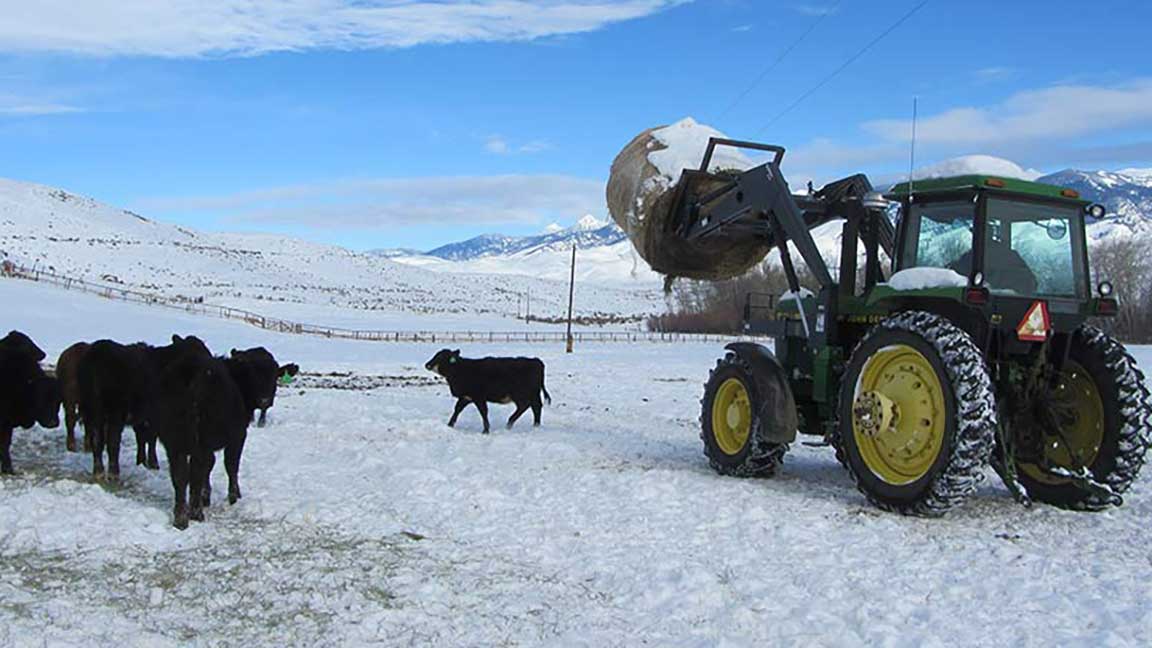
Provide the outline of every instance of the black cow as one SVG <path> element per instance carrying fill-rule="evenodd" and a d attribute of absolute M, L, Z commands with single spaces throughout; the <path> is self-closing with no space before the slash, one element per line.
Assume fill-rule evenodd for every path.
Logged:
<path fill-rule="evenodd" d="M 159 395 L 160 376 L 167 367 L 185 357 L 211 357 L 207 348 L 199 338 L 173 335 L 171 344 L 163 347 L 154 347 L 141 343 L 126 346 L 110 340 L 101 340 L 92 344 L 79 366 L 78 371 L 80 417 L 84 421 L 86 433 L 90 438 L 93 457 L 93 475 L 98 480 L 118 481 L 120 472 L 119 451 L 123 427 L 130 423 L 134 429 L 137 441 L 137 464 L 153 469 L 159 468 L 156 452 L 157 430 L 153 418 L 157 410 L 153 406 Z M 103 457 L 107 447 L 108 465 L 106 471 Z"/>
<path fill-rule="evenodd" d="M 66 432 L 66 449 L 70 452 L 77 452 L 75 433 L 76 426 L 81 420 L 79 414 L 79 366 L 89 349 L 91 345 L 85 342 L 77 342 L 61 353 L 56 364 L 56 374 L 62 391 L 64 411 L 64 421 Z M 85 430 L 83 445 L 83 451 L 91 452 L 91 443 L 89 435 Z"/>
<path fill-rule="evenodd" d="M 457 399 L 454 411 L 448 423 L 449 427 L 454 426 L 462 410 L 470 403 L 475 405 L 483 420 L 484 433 L 488 433 L 490 428 L 487 413 L 487 403 L 516 403 L 516 410 L 508 420 L 507 427 L 511 428 L 517 419 L 529 408 L 533 410 L 534 426 L 540 426 L 542 405 L 540 396 L 542 392 L 547 402 L 552 403 L 544 384 L 545 365 L 538 358 L 493 358 L 471 359 L 461 358 L 459 350 L 442 349 L 425 365 L 428 370 L 438 373 L 447 379 L 451 392 Z"/>
<path fill-rule="evenodd" d="M 58 381 L 53 377 L 47 376 L 38 362 L 46 356 L 27 336 L 14 332 L 0 340 L 0 474 L 14 474 L 10 451 L 13 429 L 19 427 L 27 429 L 37 424 L 46 428 L 59 427 L 59 411 L 61 404 L 61 394 Z"/>
<path fill-rule="evenodd" d="M 0 338 L 0 349 L 5 349 L 20 352 L 30 357 L 36 362 L 40 362 L 46 358 L 46 353 L 35 344 L 32 339 L 22 332 L 13 330 L 8 333 L 4 338 Z"/>
<path fill-rule="evenodd" d="M 272 354 L 262 346 L 241 351 L 232 349 L 229 357 L 235 378 L 244 394 L 246 407 L 250 413 L 250 418 L 254 416 L 256 411 L 260 411 L 257 427 L 265 426 L 267 410 L 274 404 L 278 381 L 284 373 Z"/>
<path fill-rule="evenodd" d="M 228 498 L 231 505 L 242 497 L 238 476 L 240 461 L 253 411 L 248 403 L 260 401 L 263 383 L 253 380 L 251 361 L 236 353 L 228 358 L 186 357 L 166 369 L 161 381 L 161 396 L 156 402 L 155 418 L 160 429 L 160 439 L 166 450 L 175 499 L 173 525 L 184 530 L 191 520 L 204 521 L 204 510 L 211 502 L 210 474 L 215 464 L 215 452 L 223 449 L 225 466 L 229 479 Z"/>

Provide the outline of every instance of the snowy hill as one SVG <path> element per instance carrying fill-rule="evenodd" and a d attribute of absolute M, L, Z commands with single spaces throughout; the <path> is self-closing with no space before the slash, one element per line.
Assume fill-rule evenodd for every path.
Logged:
<path fill-rule="evenodd" d="M 573 245 L 578 249 L 576 271 L 577 281 L 642 289 L 655 289 L 661 280 L 634 251 L 624 232 L 613 223 L 600 221 L 591 216 L 585 216 L 574 226 L 567 228 L 551 225 L 540 235 L 514 237 L 491 234 L 440 247 L 424 254 L 392 257 L 398 263 L 442 272 L 511 275 L 524 275 L 559 281 L 568 281 Z"/>
<path fill-rule="evenodd" d="M 528 276 L 513 278 L 487 275 L 457 276 L 397 263 L 384 257 L 279 236 L 208 233 L 154 221 L 56 188 L 0 179 L 0 258 L 74 277 L 157 293 L 197 298 L 288 318 L 307 307 L 325 320 L 305 320 L 323 324 L 340 315 L 328 315 L 316 305 L 379 313 L 382 317 L 444 315 L 497 318 L 516 318 L 522 294 L 531 292 L 534 315 L 559 316 L 567 309 L 567 283 Z M 577 313 L 588 315 L 638 316 L 660 309 L 660 295 L 650 287 L 618 287 L 586 286 L 577 302 Z"/>

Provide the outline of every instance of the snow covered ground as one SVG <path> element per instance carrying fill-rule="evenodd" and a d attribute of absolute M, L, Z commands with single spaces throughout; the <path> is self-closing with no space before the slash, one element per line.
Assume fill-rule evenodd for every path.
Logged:
<path fill-rule="evenodd" d="M 90 483 L 90 458 L 64 452 L 62 430 L 17 431 L 13 453 L 19 476 L 0 479 L 0 645 L 581 645 L 979 645 L 984 646 L 1145 645 L 1152 630 L 1152 558 L 1147 537 L 1152 520 L 1152 484 L 1146 472 L 1118 509 L 1092 514 L 1019 507 L 992 478 L 969 505 L 943 520 L 909 519 L 879 512 L 866 504 L 828 450 L 795 446 L 777 479 L 744 481 L 712 474 L 702 457 L 696 420 L 701 386 L 720 351 L 715 345 L 585 345 L 569 356 L 559 348 L 479 345 L 462 349 L 465 355 L 530 354 L 544 358 L 553 401 L 539 430 L 524 424 L 483 437 L 475 410 L 466 412 L 455 430 L 444 426 L 452 405 L 445 385 L 422 368 L 435 346 L 361 343 L 279 335 L 239 324 L 132 306 L 20 282 L 0 281 L 1 327 L 28 331 L 53 356 L 76 339 L 104 336 L 160 342 L 173 332 L 201 335 L 217 351 L 260 344 L 311 374 L 339 372 L 340 376 L 307 376 L 279 397 L 268 428 L 252 428 L 241 471 L 245 497 L 233 508 L 224 503 L 222 469 L 207 520 L 181 533 L 170 526 L 171 491 L 166 474 L 130 467 L 116 490 Z M 1145 367 L 1152 367 L 1152 347 L 1135 349 Z M 512 407 L 492 406 L 494 424 Z"/>

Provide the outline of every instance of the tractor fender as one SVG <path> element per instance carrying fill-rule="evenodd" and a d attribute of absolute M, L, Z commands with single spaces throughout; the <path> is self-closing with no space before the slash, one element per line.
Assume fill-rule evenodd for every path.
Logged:
<path fill-rule="evenodd" d="M 770 350 L 763 345 L 751 342 L 738 342 L 726 345 L 725 349 L 734 353 L 752 369 L 763 404 L 760 410 L 757 414 L 764 440 L 774 443 L 791 443 L 796 439 L 799 422 L 797 409 L 787 372 Z"/>

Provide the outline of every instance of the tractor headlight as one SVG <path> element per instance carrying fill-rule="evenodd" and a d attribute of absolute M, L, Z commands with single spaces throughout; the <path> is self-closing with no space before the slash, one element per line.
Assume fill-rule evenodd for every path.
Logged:
<path fill-rule="evenodd" d="M 1098 292 L 1101 297 L 1109 297 L 1113 294 L 1114 290 L 1113 285 L 1108 281 L 1101 281 L 1098 286 Z"/>
<path fill-rule="evenodd" d="M 978 287 L 984 286 L 985 277 L 983 273 L 978 271 L 972 276 L 971 281 L 973 286 Z"/>
<path fill-rule="evenodd" d="M 1086 209 L 1086 213 L 1092 218 L 1099 220 L 1104 218 L 1107 212 L 1104 205 L 1096 203 L 1089 205 Z"/>

